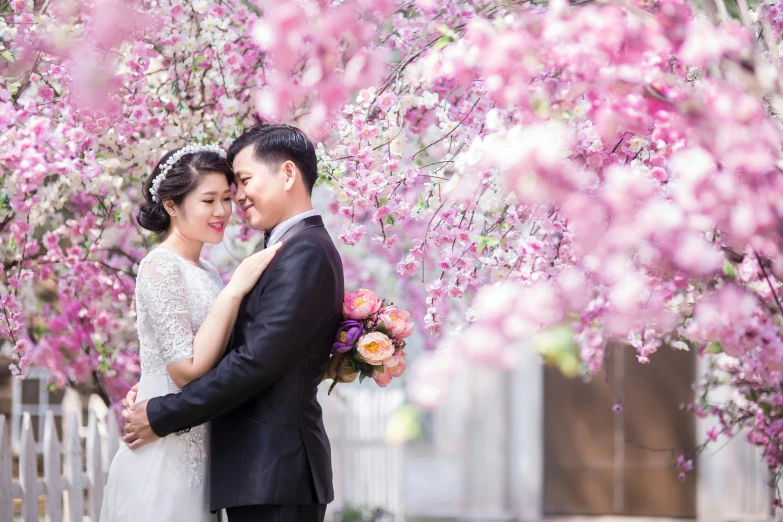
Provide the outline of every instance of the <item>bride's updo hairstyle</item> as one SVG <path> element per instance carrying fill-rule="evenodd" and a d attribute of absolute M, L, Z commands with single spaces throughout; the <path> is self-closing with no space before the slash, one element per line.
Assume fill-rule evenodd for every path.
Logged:
<path fill-rule="evenodd" d="M 202 151 L 183 155 L 167 172 L 164 179 L 160 181 L 155 191 L 157 202 L 152 196 L 151 189 L 155 180 L 170 157 L 177 153 L 181 149 L 177 149 L 169 152 L 161 158 L 152 173 L 145 181 L 143 187 L 143 194 L 145 201 L 141 204 L 137 219 L 138 225 L 157 234 L 165 234 L 169 229 L 171 222 L 170 217 L 163 206 L 164 201 L 171 200 L 176 206 L 180 206 L 185 198 L 189 194 L 198 186 L 201 176 L 215 173 L 224 174 L 230 187 L 234 182 L 233 173 L 230 164 L 218 152 Z"/>

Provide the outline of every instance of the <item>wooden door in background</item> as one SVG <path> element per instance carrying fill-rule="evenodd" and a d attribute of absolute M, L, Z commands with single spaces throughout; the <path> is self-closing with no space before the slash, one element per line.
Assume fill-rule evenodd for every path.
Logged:
<path fill-rule="evenodd" d="M 696 471 L 690 472 L 685 483 L 680 483 L 673 465 L 679 452 L 668 451 L 696 446 L 695 415 L 679 409 L 681 404 L 690 402 L 693 397 L 691 385 L 695 378 L 696 359 L 694 353 L 663 347 L 651 357 L 651 364 L 643 365 L 637 362 L 634 349 L 626 346 L 613 346 L 605 369 L 588 383 L 580 379 L 567 379 L 555 368 L 546 367 L 544 378 L 545 425 L 544 430 L 544 511 L 546 515 L 609 515 L 693 518 L 696 514 Z M 619 393 L 625 411 L 617 416 L 611 409 Z"/>

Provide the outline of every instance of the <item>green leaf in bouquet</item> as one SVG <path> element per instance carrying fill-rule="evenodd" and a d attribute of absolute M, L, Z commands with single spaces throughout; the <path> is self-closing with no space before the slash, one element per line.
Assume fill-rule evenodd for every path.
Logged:
<path fill-rule="evenodd" d="M 338 383 L 338 380 L 335 378 L 329 388 L 328 391 L 327 395 L 330 396 L 332 392 Z"/>
<path fill-rule="evenodd" d="M 377 326 L 376 327 L 376 331 L 377 331 L 391 338 L 392 336 L 391 332 L 385 327 L 383 323 L 379 322 Z"/>
<path fill-rule="evenodd" d="M 713 354 L 719 354 L 724 352 L 724 348 L 720 342 L 713 342 L 709 344 L 707 348 L 707 352 Z"/>
<path fill-rule="evenodd" d="M 364 373 L 360 373 L 359 377 L 359 381 L 360 385 L 366 378 L 368 376 Z"/>
<path fill-rule="evenodd" d="M 358 352 L 354 350 L 354 353 L 351 359 L 351 363 L 355 369 L 359 370 L 363 373 L 372 374 L 373 370 L 375 367 L 362 359 Z"/>

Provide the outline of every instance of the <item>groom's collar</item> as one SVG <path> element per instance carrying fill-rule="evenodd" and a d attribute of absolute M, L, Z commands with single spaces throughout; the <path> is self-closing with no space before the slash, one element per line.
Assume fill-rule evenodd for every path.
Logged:
<path fill-rule="evenodd" d="M 278 242 L 286 240 L 304 229 L 316 226 L 324 226 L 323 220 L 316 210 L 312 210 L 300 214 L 290 219 L 285 221 L 273 229 L 270 235 L 267 246 L 270 246 Z"/>

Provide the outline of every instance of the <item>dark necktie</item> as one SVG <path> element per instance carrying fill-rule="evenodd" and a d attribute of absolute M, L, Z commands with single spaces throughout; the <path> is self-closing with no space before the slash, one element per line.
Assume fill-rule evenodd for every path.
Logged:
<path fill-rule="evenodd" d="M 264 234 L 263 248 L 267 248 L 269 240 L 271 235 L 271 231 L 265 231 Z"/>

